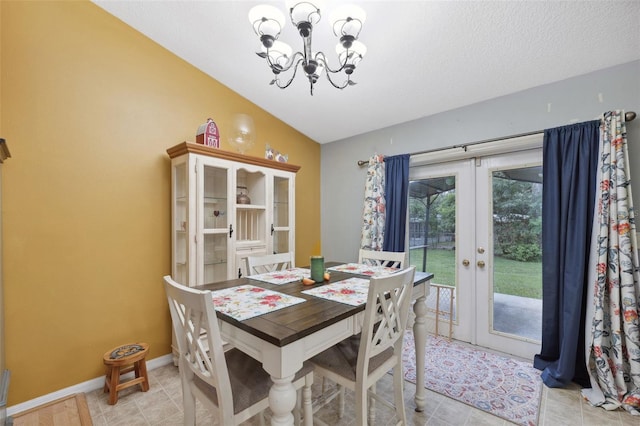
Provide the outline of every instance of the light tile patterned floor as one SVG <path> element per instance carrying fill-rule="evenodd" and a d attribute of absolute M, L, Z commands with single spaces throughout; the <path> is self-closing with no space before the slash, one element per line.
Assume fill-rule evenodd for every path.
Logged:
<path fill-rule="evenodd" d="M 150 371 L 150 390 L 144 394 L 137 386 L 121 391 L 118 403 L 113 406 L 107 405 L 107 395 L 102 393 L 102 389 L 87 394 L 87 400 L 95 426 L 182 425 L 182 397 L 178 369 L 172 364 Z M 640 426 L 640 419 L 622 411 L 607 412 L 600 408 L 591 407 L 582 400 L 578 386 L 574 386 L 568 389 L 543 389 L 538 425 L 551 426 L 575 425 L 596 426 Z M 415 413 L 413 399 L 415 385 L 405 381 L 406 408 L 409 425 L 457 426 L 464 425 L 511 425 L 507 421 L 427 390 L 428 401 L 426 410 L 422 413 Z M 347 394 L 345 416 L 338 420 L 334 406 L 323 407 L 316 416 L 331 426 L 356 426 L 353 414 L 349 408 L 352 404 L 352 394 Z M 393 415 L 379 403 L 375 423 L 382 426 L 393 424 Z M 212 416 L 200 405 L 197 414 L 197 425 L 213 425 Z M 377 387 L 379 393 L 391 395 L 391 376 L 386 376 Z M 314 396 L 319 393 L 320 380 L 316 380 L 314 387 Z M 260 424 L 256 418 L 244 423 L 251 426 Z"/>

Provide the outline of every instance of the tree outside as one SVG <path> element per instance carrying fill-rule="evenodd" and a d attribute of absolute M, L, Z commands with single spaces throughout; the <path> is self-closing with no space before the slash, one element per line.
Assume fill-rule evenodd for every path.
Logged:
<path fill-rule="evenodd" d="M 542 201 L 542 183 L 511 180 L 503 171 L 493 172 L 493 209 L 494 255 L 524 262 L 541 262 L 541 257 Z"/>

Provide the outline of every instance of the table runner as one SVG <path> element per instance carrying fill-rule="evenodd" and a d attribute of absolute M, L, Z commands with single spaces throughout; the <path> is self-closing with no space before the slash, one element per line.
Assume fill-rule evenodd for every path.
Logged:
<path fill-rule="evenodd" d="M 366 303 L 367 299 L 369 284 L 369 280 L 361 278 L 354 277 L 303 291 L 302 293 L 354 306 L 358 306 Z"/>
<path fill-rule="evenodd" d="M 395 273 L 399 271 L 399 269 L 390 267 L 369 265 L 356 263 L 346 263 L 348 264 L 337 265 L 328 269 L 335 271 L 375 277 L 380 277 L 389 275 Z"/>
<path fill-rule="evenodd" d="M 239 321 L 244 320 L 300 303 L 305 302 L 305 299 L 296 297 L 250 285 L 243 285 L 211 292 L 215 309 Z"/>
<path fill-rule="evenodd" d="M 305 268 L 290 268 L 284 270 L 276 271 L 260 274 L 248 276 L 247 278 L 265 282 L 276 285 L 280 285 L 301 280 L 305 277 L 310 277 L 310 270 Z"/>

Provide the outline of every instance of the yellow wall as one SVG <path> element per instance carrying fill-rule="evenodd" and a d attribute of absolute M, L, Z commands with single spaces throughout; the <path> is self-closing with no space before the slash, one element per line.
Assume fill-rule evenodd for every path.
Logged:
<path fill-rule="evenodd" d="M 170 272 L 170 163 L 165 149 L 185 140 L 193 140 L 197 127 L 210 116 L 218 123 L 224 140 L 225 124 L 235 112 L 249 113 L 255 120 L 259 140 L 248 154 L 263 157 L 265 141 L 279 141 L 271 145 L 289 156 L 289 162 L 302 166 L 296 180 L 296 262 L 303 265 L 320 246 L 320 214 L 315 202 L 320 186 L 320 146 L 244 99 L 89 2 L 27 2 L 1 1 L 1 108 L 0 125 L 12 155 L 3 166 L 4 269 L 7 367 L 12 373 L 9 406 L 103 375 L 102 354 L 116 345 L 142 340 L 151 344 L 150 359 L 170 353 L 170 320 L 160 277 Z"/>

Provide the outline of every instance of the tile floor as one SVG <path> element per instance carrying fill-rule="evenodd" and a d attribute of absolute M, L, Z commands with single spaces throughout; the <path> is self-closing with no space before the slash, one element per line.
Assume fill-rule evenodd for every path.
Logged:
<path fill-rule="evenodd" d="M 137 386 L 121 391 L 118 403 L 113 406 L 107 405 L 107 395 L 100 389 L 86 395 L 93 421 L 95 426 L 182 425 L 182 397 L 178 369 L 171 364 L 150 371 L 150 389 L 147 393 L 140 392 Z M 576 386 L 569 389 L 543 389 L 538 425 L 551 426 L 573 425 L 606 426 L 640 426 L 640 419 L 622 411 L 607 412 L 603 409 L 591 407 L 583 401 L 580 395 L 579 388 Z M 415 387 L 412 383 L 405 382 L 406 408 L 409 425 L 457 426 L 464 425 L 510 425 L 511 423 L 438 394 L 427 390 L 428 401 L 426 410 L 422 413 L 415 412 L 413 398 Z M 333 405 L 325 407 L 317 413 L 317 417 L 333 426 L 355 426 L 355 421 L 352 413 L 349 409 L 352 395 L 347 394 L 345 414 L 342 419 L 338 419 Z M 379 403 L 375 423 L 382 426 L 394 424 L 393 414 Z M 213 425 L 212 418 L 204 407 L 199 406 L 197 414 L 197 425 Z M 390 375 L 382 380 L 377 389 L 379 393 L 391 395 L 392 385 Z M 248 426 L 259 425 L 259 420 L 254 418 L 243 424 Z M 314 382 L 314 397 L 319 393 L 320 379 Z M 267 423 L 269 419 L 266 413 Z"/>

